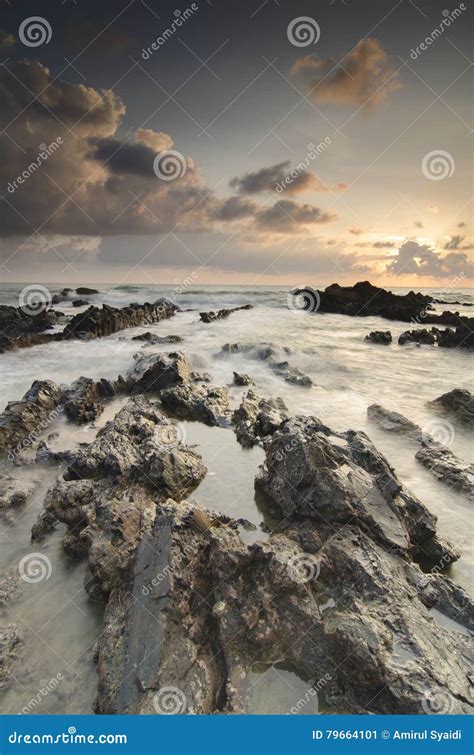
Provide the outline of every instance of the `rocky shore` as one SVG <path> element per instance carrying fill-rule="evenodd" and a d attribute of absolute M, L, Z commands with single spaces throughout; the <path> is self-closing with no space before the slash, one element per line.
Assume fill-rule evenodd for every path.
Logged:
<path fill-rule="evenodd" d="M 437 531 L 436 516 L 401 483 L 392 467 L 363 432 L 333 430 L 315 416 L 292 416 L 282 399 L 261 397 L 247 376 L 238 376 L 244 392 L 237 407 L 231 405 L 228 387 L 211 385 L 205 375 L 195 374 L 185 352 L 139 353 L 127 374 L 106 382 L 83 377 L 68 387 L 37 380 L 21 402 L 11 402 L 0 417 L 0 450 L 12 465 L 57 463 L 59 477 L 49 489 L 33 532 L 38 547 L 58 527 L 67 557 L 86 560 L 84 587 L 91 599 L 105 603 L 104 625 L 95 650 L 98 678 L 96 713 L 248 713 L 249 675 L 256 664 L 285 662 L 310 686 L 325 678 L 324 696 L 328 710 L 349 713 L 424 713 L 431 694 L 441 695 L 451 713 L 473 712 L 469 633 L 474 627 L 474 609 L 468 595 L 442 572 L 460 555 Z M 192 496 L 209 471 L 199 451 L 184 442 L 177 419 L 231 428 L 244 449 L 259 444 L 266 454 L 255 480 L 256 489 L 265 500 L 267 537 L 248 542 L 244 537 L 245 521 L 212 510 Z M 64 337 L 96 337 L 174 314 L 170 307 L 151 305 L 114 311 L 92 308 L 69 323 Z M 58 410 L 74 425 L 94 421 L 117 395 L 127 402 L 90 440 L 56 456 L 48 451 L 43 424 Z M 457 481 L 468 479 L 450 457 L 437 458 L 416 424 L 379 406 L 368 411 L 385 429 L 405 433 L 427 455 L 434 469 L 450 463 Z M 247 351 L 286 381 L 308 387 L 305 376 L 284 359 L 282 363 L 273 344 L 226 344 L 220 356 Z M 0 635 L 0 686 L 10 684 L 21 653 L 21 629 L 8 625 Z M 439 410 L 469 414 L 472 397 L 439 398 Z M 15 503 L 15 485 L 9 483 L 2 494 L 4 510 L 28 500 L 28 490 Z M 438 622 L 439 615 L 463 628 L 453 632 Z"/>

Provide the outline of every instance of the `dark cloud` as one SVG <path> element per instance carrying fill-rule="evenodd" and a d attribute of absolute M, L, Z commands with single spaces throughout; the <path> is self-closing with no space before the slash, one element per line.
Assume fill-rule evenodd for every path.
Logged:
<path fill-rule="evenodd" d="M 387 273 L 395 275 L 411 275 L 441 277 L 456 276 L 470 277 L 474 272 L 474 264 L 470 261 L 465 253 L 459 252 L 453 252 L 443 255 L 434 251 L 427 245 L 421 245 L 413 240 L 406 240 L 400 248 L 397 255 L 386 268 Z"/>
<path fill-rule="evenodd" d="M 311 76 L 310 92 L 315 101 L 343 105 L 358 105 L 370 110 L 383 103 L 399 86 L 399 76 L 392 64 L 388 55 L 376 39 L 368 37 L 360 40 L 354 49 L 337 64 L 333 58 L 323 59 L 310 55 L 297 59 L 291 70 L 292 74 L 304 73 Z"/>
<path fill-rule="evenodd" d="M 277 202 L 269 208 L 259 212 L 256 217 L 256 224 L 258 228 L 276 232 L 293 233 L 299 232 L 302 226 L 317 224 L 327 223 L 337 219 L 336 215 L 325 211 L 320 208 L 307 204 L 299 205 L 290 200 L 282 200 Z"/>
<path fill-rule="evenodd" d="M 472 244 L 468 243 L 464 243 L 466 237 L 459 234 L 456 234 L 451 237 L 449 241 L 444 244 L 443 248 L 446 250 L 460 250 L 464 251 L 471 250 L 474 248 Z"/>
<path fill-rule="evenodd" d="M 414 222 L 414 227 L 419 228 L 419 229 L 423 228 L 423 223 L 421 221 L 417 220 L 415 221 Z"/>
<path fill-rule="evenodd" d="M 376 249 L 395 248 L 395 243 L 391 241 L 380 241 L 372 242 L 368 241 L 366 242 L 357 242 L 355 245 L 356 247 L 363 248 L 371 247 Z"/>
<path fill-rule="evenodd" d="M 306 170 L 304 162 L 292 169 L 290 160 L 263 168 L 256 172 L 250 172 L 241 177 L 234 177 L 229 184 L 240 193 L 250 195 L 268 192 L 284 193 L 291 195 L 296 195 L 312 191 L 322 192 L 332 191 L 334 187 L 324 184 L 316 175 Z M 345 188 L 341 183 L 337 188 Z"/>
<path fill-rule="evenodd" d="M 225 222 L 237 220 L 254 215 L 257 211 L 258 207 L 256 203 L 235 195 L 221 202 L 216 202 L 216 206 L 211 209 L 216 213 L 220 220 Z"/>
<path fill-rule="evenodd" d="M 358 226 L 353 226 L 349 228 L 349 233 L 351 233 L 353 235 L 361 235 L 365 233 L 367 231 L 363 228 Z"/>

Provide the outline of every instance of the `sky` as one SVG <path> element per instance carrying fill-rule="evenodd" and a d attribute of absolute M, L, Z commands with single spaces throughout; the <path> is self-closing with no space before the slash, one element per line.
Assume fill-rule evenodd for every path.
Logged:
<path fill-rule="evenodd" d="M 185 0 L 179 6 L 166 0 L 34 0 L 0 0 L 0 275 L 3 282 L 177 283 L 190 278 L 200 283 L 322 285 L 368 280 L 386 286 L 463 288 L 472 284 L 474 269 L 472 222 L 472 1 L 421 0 Z"/>

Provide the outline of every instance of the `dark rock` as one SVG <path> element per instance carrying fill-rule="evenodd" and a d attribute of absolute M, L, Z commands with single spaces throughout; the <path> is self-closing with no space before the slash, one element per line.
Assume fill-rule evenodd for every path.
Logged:
<path fill-rule="evenodd" d="M 78 295 L 89 295 L 100 294 L 99 290 L 93 288 L 83 287 L 79 287 L 75 290 Z M 70 289 L 67 290 L 70 291 Z"/>
<path fill-rule="evenodd" d="M 126 328 L 141 326 L 158 322 L 174 315 L 177 309 L 169 300 L 162 299 L 152 304 L 148 303 L 142 304 L 133 304 L 120 309 L 114 308 L 104 304 L 101 308 L 92 306 L 86 311 L 75 316 L 65 327 L 63 333 L 63 338 L 67 339 L 74 338 L 94 338 L 109 335 Z"/>
<path fill-rule="evenodd" d="M 115 395 L 115 387 L 111 382 L 104 379 L 97 381 L 84 377 L 80 377 L 72 384 L 70 388 L 65 389 L 63 396 L 64 410 L 68 419 L 77 423 L 81 424 L 94 421 L 103 411 L 103 401 Z"/>
<path fill-rule="evenodd" d="M 424 430 L 399 413 L 386 410 L 382 406 L 374 404 L 368 407 L 367 411 L 369 418 L 376 422 L 383 429 L 387 431 L 406 435 L 416 442 L 422 444 L 422 448 L 416 453 L 415 458 L 427 468 L 437 479 L 466 494 L 470 497 L 474 497 L 474 466 L 459 459 L 447 448 L 445 444 L 441 444 L 431 435 L 429 431 L 436 433 L 436 426 L 429 426 Z M 446 428 L 440 426 L 440 432 L 444 435 Z"/>
<path fill-rule="evenodd" d="M 143 397 L 137 397 L 130 400 L 117 415 L 100 430 L 92 443 L 86 448 L 72 452 L 72 461 L 65 474 L 66 480 L 89 479 L 98 479 L 123 476 L 139 481 L 145 486 L 150 486 L 165 496 L 169 495 L 179 499 L 195 488 L 202 480 L 207 472 L 201 457 L 191 449 L 181 445 L 172 433 L 173 427 L 169 419 L 162 414 L 158 407 Z"/>
<path fill-rule="evenodd" d="M 80 307 L 89 305 L 89 302 L 86 300 L 79 299 L 72 301 L 72 306 L 75 307 Z"/>
<path fill-rule="evenodd" d="M 34 315 L 28 315 L 20 308 L 0 304 L 0 353 L 13 349 L 37 345 L 56 340 L 61 337 L 61 334 L 52 334 L 47 332 L 63 320 L 63 315 L 51 309 L 45 309 Z"/>
<path fill-rule="evenodd" d="M 373 331 L 365 336 L 365 340 L 369 341 L 373 343 L 387 345 L 392 342 L 392 335 L 390 331 Z"/>
<path fill-rule="evenodd" d="M 275 503 L 284 517 L 296 515 L 313 519 L 321 526 L 340 526 L 354 521 L 376 541 L 396 552 L 410 554 L 418 558 L 429 554 L 435 561 L 442 547 L 436 537 L 436 518 L 415 498 L 406 491 L 384 458 L 375 448 L 364 433 L 332 433 L 315 417 L 301 417 L 285 421 L 266 446 L 266 463 L 261 469 L 256 482 Z"/>
<path fill-rule="evenodd" d="M 177 385 L 161 391 L 160 397 L 164 407 L 176 416 L 182 418 L 200 421 L 210 425 L 222 425 L 225 417 L 230 411 L 227 388 L 207 388 L 194 384 Z"/>
<path fill-rule="evenodd" d="M 8 571 L 0 577 L 0 608 L 3 608 L 14 595 L 18 592 L 20 585 L 20 577 L 18 569 L 13 569 Z"/>
<path fill-rule="evenodd" d="M 459 459 L 447 448 L 428 441 L 423 443 L 423 447 L 416 453 L 416 459 L 426 467 L 437 479 L 450 486 L 466 494 L 469 498 L 474 500 L 474 465 L 463 461 Z"/>
<path fill-rule="evenodd" d="M 46 442 L 43 441 L 39 443 L 35 458 L 36 463 L 41 464 L 61 464 L 65 463 L 69 464 L 73 462 L 74 456 L 73 452 L 67 450 L 56 452 L 51 451 Z"/>
<path fill-rule="evenodd" d="M 8 450 L 12 459 L 21 451 L 36 444 L 38 437 L 38 433 L 47 428 L 50 423 L 56 420 L 62 409 L 61 401 L 62 393 L 61 388 L 51 381 L 35 381 L 26 393 L 21 401 L 9 402 L 5 410 L 0 416 L 0 452 Z"/>
<path fill-rule="evenodd" d="M 396 412 L 388 410 L 377 404 L 372 404 L 367 409 L 368 418 L 376 422 L 384 431 L 406 435 L 416 441 L 421 442 L 422 436 L 422 432 L 420 427 L 402 415 Z"/>
<path fill-rule="evenodd" d="M 239 373 L 234 371 L 233 374 L 233 383 L 237 386 L 248 386 L 253 384 L 252 380 L 247 374 L 243 373 Z"/>
<path fill-rule="evenodd" d="M 287 383 L 304 387 L 311 387 L 313 383 L 310 377 L 301 372 L 299 368 L 291 366 L 287 361 L 281 362 L 276 362 L 270 361 L 269 364 L 274 373 L 283 378 Z"/>
<path fill-rule="evenodd" d="M 27 484 L 12 477 L 3 475 L 0 479 L 0 511 L 4 511 L 8 509 L 19 508 L 25 505 L 34 487 L 31 483 Z"/>
<path fill-rule="evenodd" d="M 233 313 L 242 310 L 248 310 L 253 308 L 253 304 L 247 304 L 242 306 L 226 309 L 222 309 L 217 311 L 201 312 L 200 315 L 200 319 L 202 322 L 209 323 L 219 319 L 224 319 L 228 317 Z"/>
<path fill-rule="evenodd" d="M 470 391 L 466 389 L 454 389 L 429 402 L 429 406 L 440 412 L 448 415 L 459 422 L 469 427 L 474 428 L 474 397 Z"/>
<path fill-rule="evenodd" d="M 296 367 L 291 366 L 288 361 L 278 361 L 279 352 L 281 350 L 273 344 L 267 343 L 254 344 L 250 343 L 226 343 L 221 350 L 221 355 L 225 355 L 233 353 L 246 353 L 250 358 L 265 361 L 273 372 L 284 379 L 288 383 L 305 387 L 309 387 L 313 384 L 311 378 L 303 373 Z M 287 347 L 283 347 L 284 354 L 290 354 L 291 350 Z"/>
<path fill-rule="evenodd" d="M 19 631 L 14 625 L 0 626 L 0 689 L 4 689 L 8 684 L 12 676 L 15 664 L 18 658 L 20 648 L 22 644 L 21 636 Z"/>
<path fill-rule="evenodd" d="M 436 338 L 434 334 L 426 329 L 406 331 L 400 335 L 398 341 L 399 345 L 403 345 L 406 343 L 414 343 L 428 345 L 434 345 L 436 342 Z"/>
<path fill-rule="evenodd" d="M 209 373 L 207 372 L 202 372 L 192 371 L 190 376 L 192 381 L 197 382 L 211 383 L 211 377 Z"/>
<path fill-rule="evenodd" d="M 143 341 L 151 345 L 166 344 L 174 344 L 182 342 L 183 338 L 177 335 L 159 336 L 148 331 L 133 337 L 132 340 Z"/>
<path fill-rule="evenodd" d="M 244 447 L 252 447 L 261 439 L 273 434 L 287 417 L 287 408 L 282 399 L 262 399 L 251 390 L 249 390 L 238 408 L 232 414 L 232 425 L 235 431 L 238 442 Z"/>
<path fill-rule="evenodd" d="M 348 287 L 343 287 L 337 284 L 330 285 L 323 291 L 315 291 L 309 287 L 293 290 L 292 295 L 306 297 L 308 302 L 308 311 L 328 312 L 353 316 L 379 316 L 387 319 L 423 324 L 439 324 L 457 327 L 463 325 L 472 327 L 474 323 L 474 318 L 463 317 L 456 313 L 445 311 L 440 315 L 433 313 L 433 305 L 434 299 L 430 296 L 412 291 L 405 295 L 399 295 L 372 285 L 368 280 Z"/>
<path fill-rule="evenodd" d="M 136 363 L 128 375 L 129 382 L 139 392 L 157 392 L 172 386 L 188 383 L 191 379 L 191 366 L 186 355 L 180 352 L 174 352 L 167 355 L 163 354 L 140 354 L 135 357 Z"/>

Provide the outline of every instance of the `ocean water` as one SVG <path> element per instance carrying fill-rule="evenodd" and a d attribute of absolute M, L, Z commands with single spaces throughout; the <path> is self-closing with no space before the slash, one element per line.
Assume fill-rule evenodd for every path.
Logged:
<path fill-rule="evenodd" d="M 246 390 L 231 386 L 234 370 L 250 374 L 260 396 L 282 396 L 292 414 L 315 415 L 335 430 L 364 430 L 387 458 L 404 484 L 438 517 L 438 531 L 461 551 L 461 559 L 447 572 L 468 591 L 472 589 L 471 510 L 467 499 L 433 477 L 415 458 L 417 447 L 407 439 L 385 433 L 367 419 L 367 407 L 374 402 L 402 413 L 425 429 L 439 419 L 426 403 L 456 387 L 473 389 L 472 354 L 467 351 L 397 345 L 397 337 L 411 325 L 376 318 L 297 312 L 287 309 L 287 288 L 234 286 L 204 287 L 191 285 L 179 292 L 172 286 L 138 286 L 100 287 L 100 294 L 85 297 L 92 303 L 105 303 L 117 306 L 169 297 L 183 310 L 169 320 L 89 342 L 73 341 L 43 345 L 1 355 L 0 411 L 8 401 L 20 399 L 34 379 L 51 379 L 67 385 L 82 374 L 94 378 L 114 378 L 132 367 L 134 353 L 185 350 L 196 369 L 208 371 L 215 385 L 229 386 L 234 406 Z M 29 638 L 24 656 L 31 670 L 22 669 L 18 683 L 4 693 L 2 712 L 19 712 L 34 695 L 41 682 L 61 673 L 64 679 L 32 712 L 89 712 L 94 694 L 93 646 L 101 625 L 101 607 L 88 601 L 82 588 L 84 564 L 70 564 L 62 552 L 59 531 L 42 546 L 30 546 L 29 535 L 47 489 L 58 472 L 33 466 L 22 470 L 3 470 L 34 485 L 34 493 L 27 507 L 0 521 L 0 576 L 4 574 L 34 549 L 47 553 L 53 566 L 51 578 L 41 584 L 41 601 L 34 585 L 26 585 L 9 609 L 0 609 L 0 623 L 19 623 Z M 205 428 L 195 423 L 185 423 L 187 441 L 199 447 L 210 472 L 193 496 L 205 506 L 251 520 L 258 529 L 250 537 L 261 536 L 262 511 L 253 489 L 253 480 L 264 455 L 261 449 L 241 450 L 231 430 Z M 312 389 L 289 385 L 269 369 L 254 350 L 244 354 L 221 355 L 222 346 L 227 342 L 272 343 L 284 358 L 313 379 Z M 468 289 L 444 291 L 440 289 L 423 291 L 452 304 L 435 306 L 437 310 L 450 309 L 474 316 L 472 292 Z M 94 427 L 76 428 L 61 420 L 47 432 L 60 430 L 60 438 L 54 443 L 69 447 L 90 440 L 96 431 Z M 472 440 L 466 430 L 454 423 L 449 428 L 449 448 L 461 458 L 473 461 Z M 251 303 L 255 308 L 233 314 L 227 319 L 204 325 L 199 319 L 199 311 Z M 143 346 L 131 337 L 147 330 L 159 335 L 178 334 L 185 340 L 176 346 Z M 365 335 L 374 329 L 391 330 L 395 343 L 381 347 L 364 341 Z M 17 304 L 21 285 L 0 287 L 0 303 Z M 105 422 L 123 403 L 114 401 L 98 424 Z M 68 302 L 54 307 L 68 313 L 80 313 Z M 62 287 L 48 287 L 52 295 Z"/>

